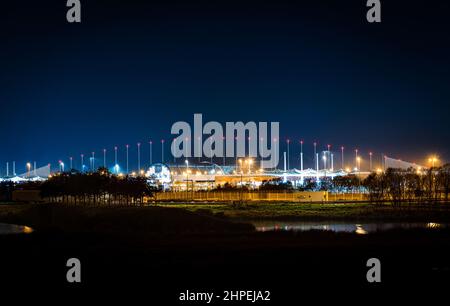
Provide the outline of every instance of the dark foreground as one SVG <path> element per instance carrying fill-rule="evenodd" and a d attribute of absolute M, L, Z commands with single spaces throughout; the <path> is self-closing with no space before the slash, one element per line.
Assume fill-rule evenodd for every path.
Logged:
<path fill-rule="evenodd" d="M 136 208 L 108 209 L 56 208 L 45 207 L 4 212 L 0 214 L 0 222 L 25 223 L 37 229 L 33 234 L 0 235 L 0 265 L 2 294 L 7 294 L 13 288 L 28 292 L 38 289 L 52 297 L 62 294 L 71 299 L 96 297 L 101 301 L 111 300 L 131 302 L 143 298 L 141 304 L 206 304 L 206 302 L 183 302 L 178 299 L 181 292 L 214 292 L 213 304 L 246 304 L 238 301 L 223 301 L 224 290 L 258 290 L 271 292 L 270 300 L 258 304 L 301 304 L 311 297 L 319 304 L 325 301 L 349 301 L 360 302 L 389 299 L 408 300 L 420 295 L 430 302 L 445 294 L 450 281 L 450 231 L 444 229 L 395 231 L 363 235 L 316 232 L 297 233 L 285 232 L 256 233 L 251 226 L 231 223 L 222 219 L 171 208 Z M 82 267 L 82 283 L 76 284 L 66 282 L 66 260 L 73 257 L 80 259 Z M 382 282 L 377 284 L 366 282 L 366 261 L 373 256 L 381 260 Z M 15 298 L 20 299 L 33 297 L 24 293 Z"/>

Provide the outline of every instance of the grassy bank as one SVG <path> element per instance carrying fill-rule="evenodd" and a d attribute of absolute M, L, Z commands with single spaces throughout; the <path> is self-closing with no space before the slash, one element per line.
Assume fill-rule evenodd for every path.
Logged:
<path fill-rule="evenodd" d="M 68 231 L 156 233 L 168 234 L 173 233 L 195 233 L 252 231 L 253 226 L 235 221 L 258 220 L 293 220 L 312 221 L 323 220 L 388 222 L 450 222 L 450 205 L 446 204 L 434 205 L 405 205 L 397 207 L 387 204 L 355 203 L 338 204 L 282 203 L 249 203 L 237 205 L 229 204 L 178 203 L 165 203 L 144 207 L 91 207 L 55 205 L 36 205 L 4 204 L 0 205 L 0 222 L 28 225 L 37 229 L 58 229 Z"/>
<path fill-rule="evenodd" d="M 110 232 L 156 234 L 174 234 L 229 232 L 244 232 L 254 230 L 251 225 L 232 222 L 209 215 L 200 214 L 183 209 L 158 207 L 88 207 L 41 204 L 37 205 L 0 205 L 0 222 L 25 225 L 42 230 L 57 230 L 75 232 Z"/>
<path fill-rule="evenodd" d="M 223 204 L 189 204 L 174 203 L 170 204 L 157 204 L 161 207 L 182 208 L 190 211 L 242 220 L 248 219 L 301 220 L 339 219 L 348 220 L 409 221 L 432 221 L 450 222 L 450 204 L 440 204 L 439 206 L 425 205 L 403 205 L 399 207 L 395 207 L 389 204 L 354 203 L 338 204 L 327 203 L 323 204 L 297 203 L 249 203 L 241 205 Z"/>
<path fill-rule="evenodd" d="M 422 229 L 404 230 L 394 230 L 363 235 L 315 231 L 303 232 L 256 232 L 248 225 L 230 222 L 218 216 L 240 218 L 245 215 L 254 218 L 258 214 L 264 218 L 286 216 L 301 218 L 335 217 L 351 218 L 376 208 L 378 216 L 398 213 L 373 207 L 368 204 L 317 205 L 299 204 L 275 204 L 247 205 L 241 208 L 224 205 L 209 205 L 177 204 L 152 207 L 70 207 L 58 205 L 0 205 L 0 222 L 23 224 L 36 228 L 34 233 L 23 235 L 0 235 L 0 244 L 5 251 L 0 253 L 0 270 L 10 286 L 42 286 L 48 290 L 65 284 L 67 258 L 77 257 L 81 260 L 83 268 L 83 286 L 97 290 L 101 284 L 111 290 L 111 286 L 119 286 L 120 290 L 130 288 L 135 295 L 137 291 L 147 294 L 150 287 L 161 297 L 174 296 L 172 290 L 181 291 L 188 287 L 207 288 L 214 286 L 221 288 L 229 288 L 231 282 L 237 288 L 248 288 L 249 284 L 258 288 L 268 288 L 274 291 L 275 296 L 297 297 L 299 285 L 322 289 L 334 288 L 339 285 L 346 289 L 366 284 L 366 260 L 373 257 L 380 258 L 383 263 L 383 285 L 398 288 L 398 284 L 409 280 L 444 284 L 450 275 L 448 261 L 450 254 L 449 230 L 445 228 L 433 230 Z M 292 275 L 301 276 L 298 281 L 279 281 Z M 411 208 L 409 214 L 421 212 L 418 208 Z M 333 281 L 333 276 L 339 276 L 339 282 Z M 144 290 L 135 290 L 142 285 Z"/>

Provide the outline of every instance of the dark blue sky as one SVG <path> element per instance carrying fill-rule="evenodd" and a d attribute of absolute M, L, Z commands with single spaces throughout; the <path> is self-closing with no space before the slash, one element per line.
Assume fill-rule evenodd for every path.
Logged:
<path fill-rule="evenodd" d="M 448 160 L 450 95 L 449 3 L 445 1 L 382 1 L 382 24 L 368 24 L 365 18 L 365 0 L 337 1 L 184 1 L 82 1 L 82 24 L 67 24 L 65 1 L 41 1 L 2 4 L 0 63 L 0 173 L 4 173 L 5 162 L 15 160 L 22 168 L 27 160 L 43 164 L 94 151 L 99 155 L 104 147 L 110 150 L 117 144 L 123 150 L 125 144 L 147 143 L 150 138 L 158 143 L 162 137 L 169 141 L 171 124 L 177 120 L 191 121 L 195 112 L 203 113 L 205 121 L 279 121 L 282 139 L 305 140 L 305 154 L 310 154 L 315 139 L 322 149 L 328 142 L 335 147 L 358 148 L 364 155 L 371 149 L 377 157 L 380 153 L 418 162 L 432 152 Z M 298 146 L 292 145 L 291 163 L 295 163 Z M 160 159 L 159 146 L 154 145 L 154 160 Z M 142 155 L 147 156 L 148 145 Z"/>

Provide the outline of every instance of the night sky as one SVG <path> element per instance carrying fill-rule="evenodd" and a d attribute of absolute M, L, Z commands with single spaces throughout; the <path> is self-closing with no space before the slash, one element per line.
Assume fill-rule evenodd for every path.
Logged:
<path fill-rule="evenodd" d="M 99 157 L 103 148 L 108 148 L 110 162 L 114 145 L 119 146 L 122 161 L 126 143 L 131 144 L 130 154 L 135 154 L 137 141 L 143 143 L 143 163 L 148 162 L 148 140 L 154 140 L 154 162 L 160 159 L 160 139 L 166 139 L 166 159 L 169 160 L 170 127 L 176 120 L 193 121 L 193 113 L 203 113 L 205 121 L 280 121 L 280 139 L 291 139 L 291 164 L 298 167 L 299 140 L 304 139 L 307 162 L 311 164 L 313 141 L 318 141 L 320 150 L 330 143 L 338 152 L 341 145 L 349 152 L 357 147 L 363 155 L 372 150 L 378 159 L 381 153 L 419 163 L 430 154 L 435 153 L 442 159 L 449 160 L 450 66 L 450 6 L 448 1 L 382 1 L 382 23 L 370 25 L 366 20 L 366 0 L 328 1 L 254 1 L 114 1 L 82 0 L 82 24 L 69 24 L 66 20 L 66 1 L 10 1 L 1 4 L 0 93 L 0 174 L 4 174 L 6 162 L 16 160 L 18 172 L 24 172 L 26 161 L 37 161 L 39 165 L 66 160 L 73 155 L 78 163 L 80 152 L 88 155 L 94 150 Z M 137 164 L 134 156 L 129 163 Z"/>

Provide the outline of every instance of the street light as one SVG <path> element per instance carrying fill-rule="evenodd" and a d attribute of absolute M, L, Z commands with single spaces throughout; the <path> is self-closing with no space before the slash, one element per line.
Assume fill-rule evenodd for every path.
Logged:
<path fill-rule="evenodd" d="M 161 141 L 161 162 L 164 163 L 164 144 L 165 140 L 163 138 Z"/>
<path fill-rule="evenodd" d="M 150 167 L 152 164 L 152 145 L 153 143 L 150 139 L 149 143 L 149 147 L 150 151 L 149 150 L 149 155 Z"/>
<path fill-rule="evenodd" d="M 304 141 L 302 139 L 300 142 L 300 150 L 301 148 L 300 153 L 300 170 L 303 171 L 303 145 Z"/>
<path fill-rule="evenodd" d="M 31 165 L 31 163 L 29 162 L 26 164 L 27 168 L 27 176 L 30 177 Z"/>
<path fill-rule="evenodd" d="M 115 157 L 115 167 L 118 163 L 117 153 L 118 147 L 117 146 L 114 147 Z"/>
<path fill-rule="evenodd" d="M 435 167 L 435 163 L 439 162 L 438 161 L 438 158 L 435 156 L 433 156 L 429 158 L 428 161 L 432 166 L 433 168 Z"/>
<path fill-rule="evenodd" d="M 129 146 L 127 143 L 126 148 L 126 174 L 129 174 Z"/>
<path fill-rule="evenodd" d="M 188 188 L 189 176 L 188 178 L 189 172 L 189 163 L 187 159 L 185 160 L 186 168 L 186 192 L 188 192 L 189 186 Z"/>
<path fill-rule="evenodd" d="M 287 166 L 289 170 L 290 168 L 290 161 L 289 163 L 290 157 L 290 139 L 285 140 L 287 141 Z"/>
<path fill-rule="evenodd" d="M 138 171 L 140 172 L 141 169 L 140 164 L 140 149 L 141 143 L 137 143 L 138 153 Z"/>

